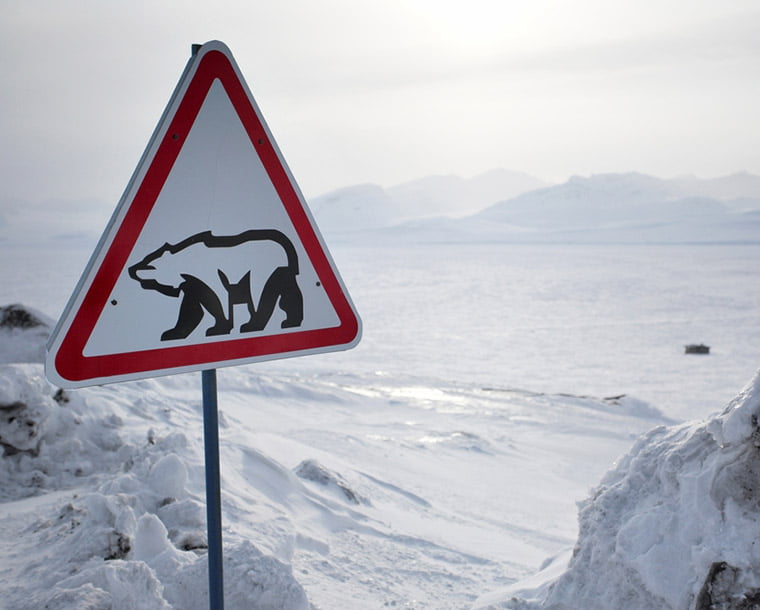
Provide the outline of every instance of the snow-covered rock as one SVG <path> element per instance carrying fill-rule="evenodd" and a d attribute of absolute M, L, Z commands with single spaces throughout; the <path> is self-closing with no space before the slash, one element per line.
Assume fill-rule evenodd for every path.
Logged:
<path fill-rule="evenodd" d="M 315 460 L 311 459 L 302 461 L 295 469 L 295 473 L 299 478 L 317 483 L 334 491 L 353 504 L 360 504 L 363 500 L 343 479 L 339 474 L 328 469 Z"/>
<path fill-rule="evenodd" d="M 196 448 L 190 447 L 185 433 L 160 434 L 131 420 L 129 430 L 118 413 L 118 402 L 128 411 L 140 402 L 135 396 L 121 401 L 115 388 L 62 393 L 45 381 L 40 364 L 11 364 L 0 366 L 0 440 L 5 451 L 0 461 L 0 485 L 5 513 L 0 529 L 4 538 L 20 532 L 16 544 L 3 550 L 2 565 L 15 565 L 16 577 L 6 589 L 3 601 L 20 610 L 46 608 L 73 610 L 84 608 L 201 610 L 208 607 L 205 510 L 195 482 L 203 478 Z M 228 544 L 225 550 L 226 599 L 230 608 L 308 609 L 306 593 L 294 577 L 291 566 L 265 554 L 249 542 Z M 147 411 L 143 417 L 155 420 Z"/>
<path fill-rule="evenodd" d="M 624 608 L 628 609 L 701 610 L 756 608 L 760 605 L 760 510 L 760 371 L 722 413 L 708 420 L 671 427 L 658 427 L 642 438 L 579 507 L 580 532 L 577 543 L 564 573 L 547 573 L 545 581 L 514 585 L 497 595 L 485 595 L 474 607 L 559 610 Z"/>
<path fill-rule="evenodd" d="M 19 304 L 11 304 L 0 308 L 0 363 L 17 362 L 44 362 L 46 344 L 54 324 L 53 320 L 41 312 Z"/>

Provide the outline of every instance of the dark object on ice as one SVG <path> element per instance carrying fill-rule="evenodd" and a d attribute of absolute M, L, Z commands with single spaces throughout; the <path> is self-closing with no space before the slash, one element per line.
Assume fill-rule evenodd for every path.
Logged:
<path fill-rule="evenodd" d="M 0 327 L 7 328 L 18 328 L 27 329 L 45 325 L 45 323 L 29 311 L 19 304 L 14 304 L 3 307 L 0 307 Z"/>
<path fill-rule="evenodd" d="M 740 610 L 755 610 L 760 608 L 760 590 L 756 589 L 747 590 L 740 583 L 742 574 L 740 570 L 724 562 L 714 562 L 711 567 L 704 584 L 696 600 L 695 610 L 721 610 L 725 609 Z"/>
<path fill-rule="evenodd" d="M 709 354 L 710 348 L 709 346 L 702 344 L 691 344 L 685 346 L 685 354 Z"/>

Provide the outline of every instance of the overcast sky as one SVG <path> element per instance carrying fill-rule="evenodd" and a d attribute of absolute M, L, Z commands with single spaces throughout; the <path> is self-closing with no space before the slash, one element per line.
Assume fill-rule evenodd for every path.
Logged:
<path fill-rule="evenodd" d="M 323 0 L 182 2 L 95 0 L 0 0 L 0 172 L 0 198 L 40 201 L 51 197 L 117 203 L 190 55 L 190 45 L 218 38 L 230 47 L 296 179 L 308 198 L 347 185 L 369 182 L 389 186 L 426 175 L 454 173 L 466 178 L 497 167 L 527 172 L 545 180 L 562 181 L 571 175 L 634 170 L 664 177 L 688 173 L 710 178 L 743 170 L 760 174 L 760 4 L 755 0 L 381 0 Z"/>

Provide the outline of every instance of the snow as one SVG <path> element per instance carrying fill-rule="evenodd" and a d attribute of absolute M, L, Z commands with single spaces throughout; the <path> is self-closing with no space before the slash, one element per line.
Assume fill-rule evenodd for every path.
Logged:
<path fill-rule="evenodd" d="M 452 243 L 429 223 L 429 235 L 442 243 L 379 245 L 347 233 L 331 251 L 364 321 L 364 341 L 352 351 L 219 370 L 219 393 L 226 606 L 230 608 L 634 608 L 737 608 L 760 597 L 757 508 L 760 384 L 758 369 L 760 278 L 758 245 L 559 245 Z M 208 608 L 204 476 L 200 375 L 189 374 L 61 392 L 43 378 L 42 345 L 85 264 L 92 244 L 41 240 L 30 246 L 8 243 L 0 272 L 0 303 L 23 303 L 2 310 L 12 323 L 0 326 L 0 537 L 0 606 L 11 608 Z M 697 342 L 712 345 L 708 356 L 684 355 L 683 345 Z"/>
<path fill-rule="evenodd" d="M 525 598 L 519 590 L 485 597 L 475 607 L 590 609 L 615 607 L 648 608 L 754 608 L 760 599 L 760 551 L 755 547 L 760 531 L 757 489 L 760 482 L 760 373 L 720 414 L 707 420 L 670 427 L 658 427 L 643 436 L 579 507 L 580 534 L 567 568 L 562 574 L 546 573 L 547 584 L 527 590 Z"/>
<path fill-rule="evenodd" d="M 18 543 L 5 546 L 0 556 L 6 583 L 5 600 L 12 608 L 79 608 L 86 607 L 141 608 L 206 608 L 205 519 L 202 490 L 202 458 L 183 432 L 169 432 L 160 437 L 151 425 L 159 414 L 167 417 L 170 410 L 158 389 L 154 397 L 148 388 L 128 388 L 125 395 L 115 386 L 67 394 L 55 401 L 58 391 L 45 381 L 40 363 L 5 364 L 0 377 L 5 385 L 0 396 L 4 416 L 8 411 L 7 404 L 14 404 L 15 422 L 4 419 L 1 433 L 6 451 L 3 460 L 3 536 Z M 265 555 L 247 541 L 239 541 L 230 548 L 227 569 L 230 582 L 230 607 L 307 608 L 306 596 L 288 565 Z M 19 440 L 16 421 L 23 421 L 22 431 L 30 433 Z"/>

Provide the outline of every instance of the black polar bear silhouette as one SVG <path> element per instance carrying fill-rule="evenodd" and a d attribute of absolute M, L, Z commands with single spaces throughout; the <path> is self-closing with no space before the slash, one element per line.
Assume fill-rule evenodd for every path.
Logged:
<path fill-rule="evenodd" d="M 233 309 L 235 304 L 245 304 L 251 317 L 241 326 L 239 331 L 245 333 L 264 330 L 278 304 L 286 316 L 281 324 L 282 328 L 299 327 L 303 320 L 303 296 L 295 278 L 299 271 L 297 254 L 292 243 L 282 232 L 272 229 L 251 229 L 234 236 L 216 236 L 207 231 L 193 235 L 175 244 L 166 243 L 129 268 L 129 276 L 140 283 L 143 289 L 156 291 L 170 297 L 182 297 L 175 326 L 161 334 L 161 341 L 184 339 L 196 329 L 203 319 L 205 309 L 214 319 L 214 324 L 206 330 L 206 336 L 230 334 L 234 326 Z M 257 304 L 254 304 L 253 286 L 263 284 Z M 226 300 L 227 312 L 222 304 Z"/>

